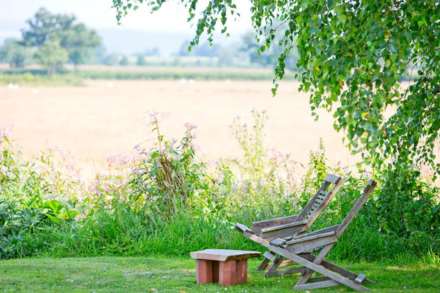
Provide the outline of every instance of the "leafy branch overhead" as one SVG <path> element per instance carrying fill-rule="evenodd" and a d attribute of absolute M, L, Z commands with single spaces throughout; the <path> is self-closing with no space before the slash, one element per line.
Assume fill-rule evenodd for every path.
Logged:
<path fill-rule="evenodd" d="M 251 19 L 256 35 L 263 43 L 261 50 L 267 50 L 275 44 L 281 48 L 275 70 L 275 81 L 283 78 L 287 59 L 291 50 L 298 49 L 297 74 L 302 90 L 310 92 L 310 105 L 315 116 L 320 108 L 333 112 L 335 129 L 344 131 L 353 151 L 363 153 L 367 161 L 378 167 L 394 165 L 400 162 L 431 165 L 438 173 L 440 168 L 435 159 L 435 144 L 439 137 L 440 121 L 440 34 L 440 0 L 420 1 L 348 1 L 336 0 L 332 1 L 284 0 L 279 1 L 253 0 L 251 4 Z M 204 35 L 212 41 L 217 28 L 226 33 L 229 19 L 239 17 L 236 1 L 212 1 L 180 0 L 188 11 L 188 21 L 196 22 L 195 37 L 190 45 L 196 45 Z M 113 0 L 118 20 L 143 5 L 150 7 L 154 11 L 160 9 L 166 0 L 147 1 L 137 0 Z M 400 83 L 409 74 L 412 78 L 409 87 Z"/>

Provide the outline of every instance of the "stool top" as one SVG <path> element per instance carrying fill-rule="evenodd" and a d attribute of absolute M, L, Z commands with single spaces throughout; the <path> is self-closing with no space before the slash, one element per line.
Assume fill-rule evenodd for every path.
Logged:
<path fill-rule="evenodd" d="M 217 261 L 224 261 L 232 259 L 247 259 L 247 258 L 259 256 L 261 253 L 257 251 L 232 250 L 224 249 L 206 249 L 201 251 L 191 252 L 191 257 L 194 259 L 210 260 Z"/>

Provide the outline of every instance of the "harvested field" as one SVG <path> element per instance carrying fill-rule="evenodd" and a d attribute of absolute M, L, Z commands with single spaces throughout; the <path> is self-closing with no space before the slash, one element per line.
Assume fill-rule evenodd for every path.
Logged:
<path fill-rule="evenodd" d="M 250 113 L 253 109 L 267 111 L 269 117 L 266 130 L 267 145 L 278 150 L 291 153 L 293 159 L 303 163 L 307 162 L 309 151 L 317 149 L 321 137 L 326 147 L 328 156 L 332 163 L 341 162 L 342 166 L 354 163 L 349 153 L 343 145 L 341 135 L 333 130 L 331 116 L 325 112 L 317 123 L 311 117 L 306 94 L 297 92 L 297 82 L 286 82 L 281 84 L 278 96 L 273 98 L 270 91 L 271 81 L 171 81 L 88 81 L 84 87 L 30 87 L 0 86 L 0 129 L 10 129 L 13 137 L 26 156 L 31 156 L 46 148 L 53 148 L 61 150 L 74 160 L 84 173 L 89 176 L 104 166 L 108 157 L 119 155 L 130 155 L 135 145 L 147 141 L 151 136 L 148 124 L 150 111 L 160 113 L 163 131 L 167 134 L 177 137 L 184 131 L 184 123 L 189 122 L 197 126 L 196 135 L 200 153 L 205 159 L 212 160 L 222 157 L 231 157 L 239 155 L 239 147 L 233 138 L 230 126 L 235 116 L 240 116 L 243 121 L 252 122 Z"/>

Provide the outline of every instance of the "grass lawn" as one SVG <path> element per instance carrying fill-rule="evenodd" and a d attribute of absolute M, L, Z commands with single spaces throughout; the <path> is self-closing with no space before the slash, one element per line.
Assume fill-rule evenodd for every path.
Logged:
<path fill-rule="evenodd" d="M 250 261 L 249 280 L 248 284 L 227 288 L 223 288 L 216 285 L 200 286 L 195 283 L 195 265 L 192 259 L 156 257 L 96 257 L 92 258 L 63 258 L 59 259 L 45 258 L 38 258 L 7 260 L 0 261 L 0 291 L 7 292 L 171 292 L 290 292 L 296 277 L 272 278 L 264 278 L 262 274 L 256 271 L 257 260 Z M 376 292 L 440 292 L 440 264 L 410 263 L 393 264 L 375 263 L 361 263 L 346 266 L 350 269 L 359 272 L 364 272 L 377 283 L 368 286 Z M 329 292 L 344 292 L 349 290 L 342 287 L 335 287 Z"/>

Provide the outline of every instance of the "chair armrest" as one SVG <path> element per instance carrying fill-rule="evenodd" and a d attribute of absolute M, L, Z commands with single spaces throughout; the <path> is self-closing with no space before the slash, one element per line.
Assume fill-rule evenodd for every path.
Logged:
<path fill-rule="evenodd" d="M 239 231 L 243 233 L 253 233 L 253 231 L 251 230 L 246 226 L 242 224 L 238 223 L 236 223 L 235 226 L 235 228 Z"/>
<path fill-rule="evenodd" d="M 281 230 L 294 227 L 301 226 L 305 225 L 307 222 L 306 220 L 299 220 L 301 221 L 296 221 L 285 224 L 274 226 L 272 226 L 261 229 L 261 232 L 264 233 Z"/>
<path fill-rule="evenodd" d="M 326 228 L 307 233 L 304 233 L 300 235 L 295 236 L 291 239 L 285 242 L 289 245 L 297 243 L 305 242 L 316 239 L 323 238 L 336 235 L 336 231 L 339 226 L 340 225 L 335 225 Z"/>
<path fill-rule="evenodd" d="M 260 232 L 263 228 L 265 228 L 273 226 L 277 226 L 291 223 L 297 221 L 301 220 L 303 219 L 296 215 L 294 216 L 280 217 L 267 220 L 260 221 L 254 222 L 252 226 L 252 230 Z"/>

